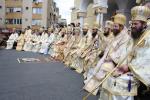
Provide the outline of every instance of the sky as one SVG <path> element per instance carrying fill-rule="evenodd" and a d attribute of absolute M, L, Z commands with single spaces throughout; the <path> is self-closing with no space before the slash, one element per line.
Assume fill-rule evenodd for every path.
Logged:
<path fill-rule="evenodd" d="M 71 22 L 71 9 L 74 5 L 74 0 L 54 0 L 56 3 L 57 7 L 58 7 L 60 12 L 59 12 L 61 16 L 61 18 L 62 18 L 66 19 L 68 24 Z"/>

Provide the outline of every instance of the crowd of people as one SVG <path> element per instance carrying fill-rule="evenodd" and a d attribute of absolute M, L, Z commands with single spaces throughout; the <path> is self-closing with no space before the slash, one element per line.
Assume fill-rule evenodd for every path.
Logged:
<path fill-rule="evenodd" d="M 53 59 L 58 60 L 64 63 L 68 67 L 73 70 L 74 70 L 78 73 L 83 74 L 85 87 L 84 85 L 83 89 L 96 96 L 98 92 L 100 92 L 100 96 L 99 100 L 132 100 L 140 98 L 140 100 L 146 100 L 142 98 L 143 93 L 147 93 L 150 83 L 150 60 L 149 62 L 150 56 L 150 28 L 149 30 L 150 5 L 146 4 L 143 6 L 136 6 L 131 9 L 131 15 L 132 17 L 130 27 L 125 26 L 127 22 L 125 15 L 119 13 L 114 16 L 113 20 L 109 20 L 105 22 L 104 28 L 100 28 L 99 24 L 94 23 L 93 27 L 89 27 L 89 23 L 84 23 L 82 29 L 79 24 L 77 25 L 71 24 L 66 27 L 49 28 L 47 29 L 41 28 L 38 30 L 33 30 L 29 27 L 25 30 L 19 35 L 16 32 L 12 33 L 8 40 L 6 49 L 12 49 L 15 42 L 16 44 L 16 51 L 28 51 L 45 54 L 49 54 Z"/>

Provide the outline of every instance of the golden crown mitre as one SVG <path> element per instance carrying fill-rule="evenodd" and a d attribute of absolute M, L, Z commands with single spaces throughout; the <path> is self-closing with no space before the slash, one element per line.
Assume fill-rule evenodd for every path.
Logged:
<path fill-rule="evenodd" d="M 75 27 L 75 31 L 74 29 L 75 33 L 78 32 L 80 33 L 80 27 Z"/>
<path fill-rule="evenodd" d="M 132 8 L 131 11 L 132 20 L 138 20 L 146 22 L 148 17 L 149 17 L 150 13 L 150 9 L 148 7 L 144 6 L 136 6 Z"/>
<path fill-rule="evenodd" d="M 108 28 L 113 29 L 114 22 L 112 21 L 107 20 L 105 23 L 105 27 Z"/>
<path fill-rule="evenodd" d="M 71 26 L 68 26 L 67 28 L 67 32 L 71 32 L 72 30 Z"/>
<path fill-rule="evenodd" d="M 114 18 L 114 23 L 119 23 L 117 24 L 125 25 L 126 21 L 126 16 L 122 14 L 119 13 L 115 15 Z"/>
<path fill-rule="evenodd" d="M 49 33 L 50 32 L 53 31 L 53 28 L 48 28 Z"/>
<path fill-rule="evenodd" d="M 85 29 L 89 29 L 89 24 L 88 23 L 84 23 L 83 28 Z"/>
<path fill-rule="evenodd" d="M 62 28 L 61 32 L 67 33 L 66 32 L 66 28 Z"/>
<path fill-rule="evenodd" d="M 136 3 L 139 4 L 140 4 L 142 0 L 136 0 Z"/>
<path fill-rule="evenodd" d="M 95 29 L 99 29 L 99 25 L 100 26 L 96 21 L 93 25 L 94 30 Z"/>

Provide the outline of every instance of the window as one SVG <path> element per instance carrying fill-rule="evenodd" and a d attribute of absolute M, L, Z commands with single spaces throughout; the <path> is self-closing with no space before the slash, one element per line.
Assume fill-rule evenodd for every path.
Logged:
<path fill-rule="evenodd" d="M 32 21 L 32 25 L 41 25 L 41 20 L 33 19 Z"/>
<path fill-rule="evenodd" d="M 22 19 L 18 19 L 20 20 L 20 24 L 22 24 Z"/>
<path fill-rule="evenodd" d="M 8 13 L 12 13 L 13 12 L 13 8 L 6 8 L 6 12 Z"/>
<path fill-rule="evenodd" d="M 13 24 L 13 19 L 6 19 L 6 24 Z"/>
<path fill-rule="evenodd" d="M 20 24 L 20 19 L 17 19 L 17 23 L 15 24 Z"/>
<path fill-rule="evenodd" d="M 14 8 L 14 10 L 13 8 L 14 12 L 21 12 L 22 9 L 20 8 Z"/>
<path fill-rule="evenodd" d="M 6 24 L 22 24 L 22 19 L 7 19 L 5 20 Z"/>
<path fill-rule="evenodd" d="M 15 8 L 7 7 L 6 10 L 7 13 L 20 12 L 22 12 L 22 9 L 20 8 Z"/>
<path fill-rule="evenodd" d="M 18 23 L 17 22 L 17 19 L 14 19 L 14 24 Z"/>
<path fill-rule="evenodd" d="M 33 8 L 33 14 L 42 14 L 42 8 Z"/>
<path fill-rule="evenodd" d="M 43 2 L 43 0 L 33 0 L 33 2 Z"/>

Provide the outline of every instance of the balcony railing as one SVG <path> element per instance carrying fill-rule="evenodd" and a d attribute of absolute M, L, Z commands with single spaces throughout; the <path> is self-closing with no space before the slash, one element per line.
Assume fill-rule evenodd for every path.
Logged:
<path fill-rule="evenodd" d="M 22 13 L 21 12 L 17 12 L 9 13 L 11 12 L 6 12 L 6 18 L 10 18 L 8 19 L 13 18 L 22 18 Z"/>
<path fill-rule="evenodd" d="M 42 15 L 40 14 L 32 14 L 32 19 L 42 19 Z"/>
<path fill-rule="evenodd" d="M 5 0 L 5 6 L 8 7 L 22 7 L 22 0 Z"/>

